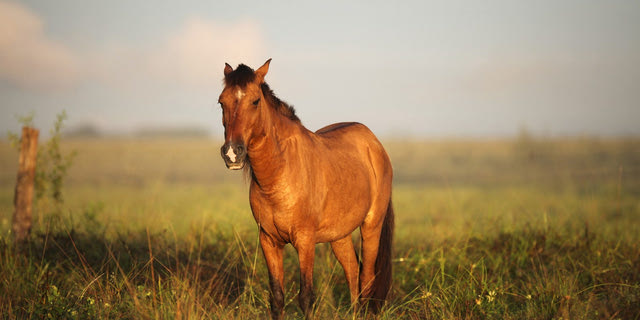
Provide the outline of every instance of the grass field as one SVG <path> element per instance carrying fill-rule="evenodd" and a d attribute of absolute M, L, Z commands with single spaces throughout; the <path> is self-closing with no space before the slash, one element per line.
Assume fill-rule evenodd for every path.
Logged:
<path fill-rule="evenodd" d="M 381 319 L 640 319 L 640 139 L 537 139 L 524 135 L 512 140 L 392 140 L 384 142 L 395 166 L 394 199 L 396 218 L 394 285 Z M 47 196 L 37 202 L 31 240 L 24 248 L 14 249 L 10 236 L 13 194 L 18 154 L 5 142 L 0 142 L 0 313 L 4 319 L 59 318 L 263 319 L 268 317 L 268 292 L 266 268 L 257 244 L 257 230 L 248 206 L 248 186 L 240 173 L 227 171 L 219 155 L 219 141 L 212 139 L 79 139 L 62 141 L 63 151 L 78 151 L 64 184 L 64 205 L 55 207 Z M 315 275 L 317 319 L 342 319 L 355 317 L 348 308 L 349 297 L 342 271 L 327 244 L 317 245 Z M 296 253 L 288 246 L 285 262 L 286 318 L 302 318 L 297 305 L 298 275 Z"/>

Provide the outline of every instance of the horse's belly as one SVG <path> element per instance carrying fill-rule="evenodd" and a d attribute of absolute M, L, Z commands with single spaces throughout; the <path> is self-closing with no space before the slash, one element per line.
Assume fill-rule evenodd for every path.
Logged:
<path fill-rule="evenodd" d="M 317 230 L 316 236 L 318 243 L 323 242 L 330 242 L 341 239 L 349 235 L 359 227 L 360 227 L 368 211 L 370 206 L 365 203 L 356 203 L 359 201 L 353 201 L 351 206 L 343 206 L 339 208 L 327 209 L 325 212 L 321 213 L 322 219 Z"/>

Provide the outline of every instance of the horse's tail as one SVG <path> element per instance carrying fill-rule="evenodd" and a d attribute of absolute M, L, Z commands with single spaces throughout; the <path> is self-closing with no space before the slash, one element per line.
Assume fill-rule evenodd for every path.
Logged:
<path fill-rule="evenodd" d="M 390 198 L 388 205 L 380 236 L 378 252 L 375 263 L 375 276 L 372 287 L 372 294 L 370 304 L 371 309 L 375 314 L 380 310 L 383 305 L 390 290 L 392 279 L 392 243 L 394 227 L 394 213 L 391 199 Z"/>

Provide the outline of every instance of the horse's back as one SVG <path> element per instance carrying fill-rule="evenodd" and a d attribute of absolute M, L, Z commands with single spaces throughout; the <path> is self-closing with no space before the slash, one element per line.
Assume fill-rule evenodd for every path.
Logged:
<path fill-rule="evenodd" d="M 378 140 L 368 127 L 358 122 L 342 122 L 338 123 L 335 123 L 324 127 L 316 131 L 315 134 L 328 140 L 362 140 L 370 143 L 375 142 L 376 144 L 380 144 Z"/>
<path fill-rule="evenodd" d="M 333 151 L 341 150 L 345 153 L 352 153 L 352 156 L 361 158 L 360 160 L 370 163 L 375 167 L 376 171 L 382 170 L 386 171 L 391 170 L 391 166 L 389 158 L 381 143 L 368 127 L 358 122 L 343 122 L 331 124 L 316 131 L 315 134 L 323 139 L 327 148 Z"/>
<path fill-rule="evenodd" d="M 363 126 L 365 126 L 357 122 L 339 122 L 341 123 L 336 123 L 329 125 L 326 126 L 316 131 L 315 133 L 319 135 L 323 135 L 329 133 L 333 131 L 337 131 L 341 129 L 353 126 L 359 126 L 357 125 Z"/>

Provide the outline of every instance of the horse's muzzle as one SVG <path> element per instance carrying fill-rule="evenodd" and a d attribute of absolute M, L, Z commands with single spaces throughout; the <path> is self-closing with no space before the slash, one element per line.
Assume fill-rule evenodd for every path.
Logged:
<path fill-rule="evenodd" d="M 243 144 L 241 144 L 230 142 L 226 142 L 221 148 L 221 155 L 224 160 L 227 167 L 232 170 L 238 170 L 243 168 L 245 164 L 247 154 L 246 149 Z"/>

